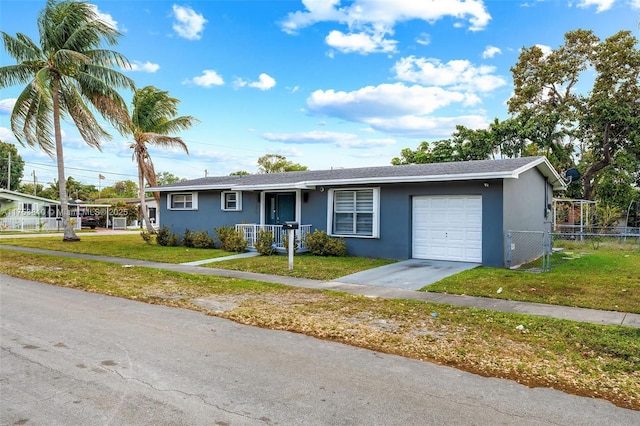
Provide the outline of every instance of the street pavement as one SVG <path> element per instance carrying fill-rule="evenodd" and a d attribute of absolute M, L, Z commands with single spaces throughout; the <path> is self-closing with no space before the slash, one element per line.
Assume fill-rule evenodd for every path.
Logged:
<path fill-rule="evenodd" d="M 333 343 L 298 334 L 256 328 L 192 311 L 166 307 L 33 282 L 0 275 L 0 386 L 0 425 L 393 425 L 640 425 L 640 412 L 619 408 L 606 401 L 570 395 L 548 388 L 528 388 L 512 381 L 483 377 L 434 364 Z"/>

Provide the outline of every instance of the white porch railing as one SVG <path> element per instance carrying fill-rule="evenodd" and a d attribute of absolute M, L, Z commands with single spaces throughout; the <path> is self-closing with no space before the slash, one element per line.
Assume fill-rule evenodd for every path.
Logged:
<path fill-rule="evenodd" d="M 282 251 L 286 250 L 283 243 L 283 234 L 287 232 L 282 230 L 282 225 L 271 225 L 249 224 L 237 224 L 235 229 L 242 232 L 244 239 L 248 241 L 247 248 L 254 249 L 254 245 L 257 239 L 259 230 L 264 230 L 272 232 L 274 236 L 274 241 L 277 248 Z M 299 242 L 298 252 L 307 251 L 306 246 L 306 240 L 307 234 L 311 232 L 312 225 L 300 225 L 298 229 L 294 231 L 295 235 Z"/>
<path fill-rule="evenodd" d="M 58 218 L 48 217 L 26 216 L 10 216 L 8 217 L 0 218 L 0 231 L 19 231 L 23 232 L 54 231 L 62 230 L 62 220 L 58 220 Z M 81 229 L 81 222 L 79 218 L 71 218 L 74 229 L 78 230 Z"/>

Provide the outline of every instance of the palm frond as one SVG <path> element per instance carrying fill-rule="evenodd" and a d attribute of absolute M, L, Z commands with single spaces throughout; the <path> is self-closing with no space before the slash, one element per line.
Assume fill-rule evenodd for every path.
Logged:
<path fill-rule="evenodd" d="M 30 61 L 34 61 L 42 59 L 42 53 L 35 43 L 26 35 L 19 33 L 14 37 L 4 32 L 1 32 L 6 51 L 12 57 L 19 63 Z"/>

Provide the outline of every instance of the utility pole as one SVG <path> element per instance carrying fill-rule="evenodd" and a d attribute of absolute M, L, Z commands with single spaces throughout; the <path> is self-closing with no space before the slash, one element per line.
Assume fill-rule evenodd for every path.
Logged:
<path fill-rule="evenodd" d="M 37 180 L 35 169 L 34 171 L 33 169 L 32 173 L 34 180 L 34 182 L 33 195 L 36 196 Z"/>
<path fill-rule="evenodd" d="M 9 152 L 8 155 L 8 162 L 7 181 L 7 190 L 11 190 L 10 186 L 11 178 L 11 152 Z"/>
<path fill-rule="evenodd" d="M 209 176 L 208 175 L 208 171 L 206 168 L 204 171 L 205 177 Z"/>

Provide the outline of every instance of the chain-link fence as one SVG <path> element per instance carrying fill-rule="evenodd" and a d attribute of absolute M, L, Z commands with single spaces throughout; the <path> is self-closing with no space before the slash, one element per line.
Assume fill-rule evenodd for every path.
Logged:
<path fill-rule="evenodd" d="M 520 231 L 508 230 L 506 240 L 506 263 L 508 269 L 523 268 L 528 270 L 545 272 L 550 270 L 550 262 L 552 247 L 552 241 L 550 232 L 538 231 Z"/>
<path fill-rule="evenodd" d="M 565 241 L 588 242 L 593 244 L 606 243 L 620 243 L 634 245 L 640 249 L 640 227 L 629 227 L 625 226 L 609 227 L 605 227 L 569 225 L 564 225 L 560 226 L 556 226 L 556 231 L 553 235 L 554 241 Z"/>
<path fill-rule="evenodd" d="M 597 227 L 582 228 L 576 227 L 574 228 L 562 228 L 553 233 L 540 231 L 508 231 L 506 237 L 506 266 L 510 269 L 518 269 L 539 272 L 546 272 L 551 270 L 551 256 L 554 247 L 561 249 L 564 242 L 569 241 L 577 243 L 584 243 L 596 248 L 604 244 L 620 244 L 629 245 L 640 250 L 640 228 L 623 227 L 625 228 Z"/>

